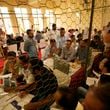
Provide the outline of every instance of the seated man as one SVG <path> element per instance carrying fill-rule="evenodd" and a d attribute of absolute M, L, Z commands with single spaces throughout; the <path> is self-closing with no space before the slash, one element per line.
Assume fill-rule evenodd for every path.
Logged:
<path fill-rule="evenodd" d="M 86 63 L 86 57 L 87 59 L 88 55 L 89 54 L 89 57 L 90 57 L 91 57 L 91 51 L 89 49 L 89 53 L 88 53 L 87 39 L 83 40 L 82 39 L 79 43 L 79 46 L 77 50 L 76 56 L 78 61 L 80 61 L 82 63 Z M 87 63 L 89 64 L 90 62 L 90 58 L 89 58 L 89 59 Z"/>
<path fill-rule="evenodd" d="M 75 58 L 75 48 L 73 48 L 71 44 L 72 44 L 71 38 L 70 40 L 69 38 L 66 42 L 66 46 L 62 48 L 61 57 L 63 59 L 69 61 L 69 62 L 74 60 Z"/>
<path fill-rule="evenodd" d="M 19 71 L 19 76 L 17 77 L 17 81 L 18 89 L 21 90 L 26 88 L 30 86 L 34 81 L 34 77 L 31 73 L 31 71 L 29 67 L 29 57 L 25 55 L 23 55 L 19 57 L 20 66 Z"/>
<path fill-rule="evenodd" d="M 55 100 L 58 105 L 63 109 L 61 110 L 75 110 L 78 103 L 78 101 L 77 90 L 72 91 L 69 87 L 62 87 L 58 88 L 58 89 L 54 96 L 55 96 Z"/>
<path fill-rule="evenodd" d="M 52 95 L 56 92 L 58 85 L 56 77 L 54 75 L 51 70 L 49 70 L 45 67 L 44 66 L 42 61 L 35 58 L 34 58 L 30 61 L 32 68 L 32 74 L 34 75 L 35 79 L 35 83 L 26 90 L 26 92 L 33 94 L 35 96 L 31 101 L 29 104 L 25 105 L 25 110 L 32 110 L 36 109 L 43 110 L 49 110 L 49 108 L 52 102 L 49 99 L 48 104 L 47 102 L 44 106 L 41 102 L 40 104 L 41 101 L 46 99 L 49 95 L 52 96 L 54 96 Z"/>
<path fill-rule="evenodd" d="M 57 42 L 53 39 L 50 40 L 50 44 L 47 48 L 46 46 L 44 59 L 48 58 L 53 57 L 54 54 L 58 54 L 58 49 L 56 43 Z"/>
<path fill-rule="evenodd" d="M 100 36 L 99 35 L 95 35 L 93 40 L 91 41 L 90 46 L 94 49 L 98 49 L 96 50 L 103 51 L 104 49 L 104 44 L 101 40 Z"/>
<path fill-rule="evenodd" d="M 16 53 L 13 51 L 9 51 L 11 52 L 8 52 L 7 56 L 7 60 L 5 62 L 2 74 L 4 75 L 7 74 L 12 73 L 12 78 L 14 78 L 15 79 L 18 75 L 19 69 L 19 65 L 20 67 L 18 59 L 16 57 Z"/>

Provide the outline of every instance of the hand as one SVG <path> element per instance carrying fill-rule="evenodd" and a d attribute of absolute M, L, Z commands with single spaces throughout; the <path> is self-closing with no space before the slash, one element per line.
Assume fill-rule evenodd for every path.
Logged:
<path fill-rule="evenodd" d="M 36 106 L 34 109 L 34 104 L 33 103 L 29 103 L 25 105 L 24 106 L 24 110 L 37 110 Z"/>
<path fill-rule="evenodd" d="M 17 95 L 21 98 L 22 98 L 26 96 L 27 95 L 26 91 L 22 91 Z"/>
<path fill-rule="evenodd" d="M 25 89 L 25 85 L 21 85 L 17 87 L 17 90 L 21 90 Z"/>

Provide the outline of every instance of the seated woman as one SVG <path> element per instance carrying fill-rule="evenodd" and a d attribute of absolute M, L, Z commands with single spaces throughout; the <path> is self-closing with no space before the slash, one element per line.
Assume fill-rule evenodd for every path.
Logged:
<path fill-rule="evenodd" d="M 16 57 L 16 53 L 13 51 L 9 51 L 11 52 L 8 52 L 7 56 L 7 60 L 5 62 L 2 74 L 4 75 L 7 74 L 12 73 L 12 78 L 16 79 L 16 78 L 18 75 L 19 69 L 19 65 L 20 67 L 18 59 Z"/>
<path fill-rule="evenodd" d="M 34 81 L 34 77 L 31 73 L 31 71 L 29 65 L 29 57 L 25 55 L 23 55 L 19 57 L 20 66 L 19 71 L 19 75 L 16 80 L 17 80 L 17 84 L 19 89 L 25 89 L 25 88 L 30 86 Z M 20 86 L 21 85 L 23 86 Z"/>
<path fill-rule="evenodd" d="M 55 100 L 58 105 L 63 109 L 61 110 L 75 110 L 78 103 L 77 91 L 76 90 L 72 91 L 69 87 L 62 87 L 58 88 L 57 92 L 55 94 Z"/>
<path fill-rule="evenodd" d="M 90 88 L 90 89 L 87 94 L 83 103 L 84 110 L 110 110 L 110 84 L 106 84 L 101 86 Z"/>
<path fill-rule="evenodd" d="M 57 42 L 53 39 L 50 40 L 50 44 L 47 48 L 46 46 L 44 58 L 42 59 L 46 59 L 52 57 L 53 57 L 54 54 L 58 54 L 58 49 L 56 43 Z"/>

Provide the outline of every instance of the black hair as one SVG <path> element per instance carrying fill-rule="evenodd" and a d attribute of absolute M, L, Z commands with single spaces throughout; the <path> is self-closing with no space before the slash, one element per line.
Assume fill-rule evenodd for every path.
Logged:
<path fill-rule="evenodd" d="M 77 36 L 77 38 L 81 38 L 82 36 L 82 34 L 80 32 Z"/>
<path fill-rule="evenodd" d="M 19 55 L 19 59 L 24 63 L 28 63 L 29 61 L 29 57 L 25 55 L 21 55 L 20 57 Z"/>
<path fill-rule="evenodd" d="M 106 84 L 110 83 L 110 75 L 102 74 L 100 77 L 99 83 L 102 85 L 102 84 Z"/>
<path fill-rule="evenodd" d="M 30 29 L 29 28 L 26 32 L 29 36 L 29 32 L 33 31 Z"/>
<path fill-rule="evenodd" d="M 63 107 L 64 110 L 75 110 L 77 105 L 78 101 L 77 91 L 76 90 L 72 91 L 69 87 L 61 87 L 59 88 L 58 89 L 58 90 L 62 95 L 61 99 L 58 101 L 58 104 L 62 107 Z"/>
<path fill-rule="evenodd" d="M 7 54 L 7 56 L 11 56 L 16 57 L 16 52 L 12 51 L 9 51 Z"/>
<path fill-rule="evenodd" d="M 53 22 L 52 27 L 55 27 L 57 25 L 54 23 Z"/>
<path fill-rule="evenodd" d="M 33 57 L 30 61 L 31 67 L 33 72 L 36 70 L 40 70 L 43 66 L 43 61 L 38 59 L 39 58 Z"/>
<path fill-rule="evenodd" d="M 52 42 L 56 42 L 55 39 L 50 39 L 50 44 Z"/>
<path fill-rule="evenodd" d="M 22 74 L 20 75 L 18 75 L 16 79 L 16 82 L 22 84 L 26 84 L 26 81 L 24 79 L 24 75 Z"/>
<path fill-rule="evenodd" d="M 61 31 L 66 29 L 64 28 L 60 28 Z"/>
<path fill-rule="evenodd" d="M 104 64 L 104 66 L 107 70 L 108 73 L 110 73 L 110 59 L 108 59 Z"/>
<path fill-rule="evenodd" d="M 78 29 L 75 30 L 78 31 Z"/>
<path fill-rule="evenodd" d="M 94 39 L 99 40 L 100 40 L 100 36 L 99 35 L 95 35 L 94 38 Z"/>

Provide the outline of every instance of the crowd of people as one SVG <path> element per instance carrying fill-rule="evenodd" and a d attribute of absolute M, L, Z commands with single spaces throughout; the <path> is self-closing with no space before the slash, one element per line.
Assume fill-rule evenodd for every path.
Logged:
<path fill-rule="evenodd" d="M 15 52 L 11 51 L 7 52 L 6 56 L 6 60 L 3 68 L 2 75 L 10 74 L 11 72 L 12 76 L 11 80 L 16 82 L 16 86 L 14 89 L 19 92 L 19 96 L 22 98 L 23 97 L 27 94 L 33 94 L 34 96 L 30 102 L 26 105 L 24 107 L 25 110 L 49 110 L 54 101 L 59 106 L 61 110 L 75 110 L 78 103 L 81 97 L 79 97 L 78 87 L 83 86 L 83 88 L 87 89 L 87 92 L 82 103 L 84 110 L 109 110 L 110 108 L 109 103 L 110 105 L 110 92 L 109 94 L 110 88 L 110 46 L 108 41 L 110 41 L 108 37 L 110 37 L 110 28 L 109 24 L 101 31 L 102 30 L 97 31 L 97 29 L 94 29 L 94 33 L 91 36 L 90 44 L 84 31 L 80 32 L 79 31 L 78 29 L 69 29 L 67 33 L 65 29 L 66 28 L 60 28 L 58 31 L 56 24 L 52 24 L 52 30 L 48 30 L 48 28 L 46 28 L 44 32 L 39 32 L 38 30 L 36 35 L 34 35 L 34 30 L 30 29 L 29 28 L 26 32 L 27 36 L 17 36 L 15 40 L 12 36 L 8 36 L 7 41 L 3 38 L 1 37 L 5 35 L 1 28 L 0 31 L 0 41 L 1 49 L 3 49 L 3 54 L 6 50 L 6 47 L 4 47 L 4 43 L 8 45 L 14 41 L 15 42 L 16 41 L 18 48 L 17 48 L 20 52 L 20 42 L 24 42 L 24 49 L 25 53 L 24 54 L 21 52 L 18 57 Z M 74 80 L 73 80 L 69 86 L 70 87 L 59 87 L 57 79 L 52 70 L 44 65 L 43 60 L 54 57 L 55 54 L 58 55 L 61 60 L 65 60 L 68 62 L 78 62 L 82 65 L 80 69 L 77 71 L 77 75 L 80 73 L 84 73 L 82 77 L 83 77 L 84 83 L 80 84 L 77 86 L 75 85 Z M 99 80 L 95 83 L 93 87 L 88 87 L 90 86 L 86 85 L 86 80 L 85 75 L 86 77 L 85 68 L 86 64 L 91 64 L 90 58 L 88 61 L 87 58 L 91 56 L 94 49 L 99 52 L 100 52 L 93 60 L 92 65 L 90 69 L 90 74 L 94 75 L 94 71 L 99 74 L 98 79 Z M 41 48 L 37 45 L 39 44 L 41 39 L 44 39 L 46 44 L 45 47 Z M 39 57 L 39 50 L 42 50 L 40 49 L 44 49 L 45 53 L 40 59 Z M 72 78 L 76 77 L 76 81 L 80 76 L 75 76 L 70 77 Z M 7 91 L 7 85 L 3 90 Z M 108 40 L 105 39 L 108 38 Z M 104 30 L 104 35 L 103 33 Z"/>

